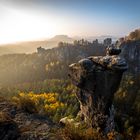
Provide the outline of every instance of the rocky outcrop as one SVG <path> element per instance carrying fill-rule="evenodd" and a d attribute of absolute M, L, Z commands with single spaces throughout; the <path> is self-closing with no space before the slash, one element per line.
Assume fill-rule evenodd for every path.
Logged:
<path fill-rule="evenodd" d="M 123 57 L 127 60 L 128 66 L 128 72 L 130 72 L 136 75 L 136 78 L 140 73 L 140 40 L 136 40 L 138 41 L 130 41 L 121 43 L 119 46 L 122 50 L 121 55 Z"/>
<path fill-rule="evenodd" d="M 78 99 L 80 103 L 80 112 L 77 114 L 82 118 L 90 125 L 95 128 L 100 127 L 101 129 L 105 129 L 106 127 L 108 116 L 109 118 L 110 111 L 109 111 L 111 107 L 114 94 L 118 88 L 122 77 L 123 72 L 127 70 L 127 65 L 125 60 L 119 56 L 117 55 L 122 51 L 119 49 L 111 48 L 107 48 L 107 55 L 105 56 L 98 56 L 96 57 L 92 56 L 85 59 L 80 60 L 78 63 L 71 64 L 69 68 L 70 69 L 69 76 L 74 85 L 78 86 L 78 91 L 76 94 Z"/>

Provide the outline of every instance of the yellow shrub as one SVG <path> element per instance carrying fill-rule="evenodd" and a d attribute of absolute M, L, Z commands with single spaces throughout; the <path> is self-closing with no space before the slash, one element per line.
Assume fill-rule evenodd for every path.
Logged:
<path fill-rule="evenodd" d="M 12 101 L 17 104 L 21 103 L 20 102 L 20 99 L 19 98 L 14 96 L 13 98 L 12 96 Z"/>
<path fill-rule="evenodd" d="M 25 111 L 31 113 L 37 113 L 38 112 L 37 108 L 36 103 L 35 101 L 27 97 L 19 97 L 20 103 L 19 102 L 19 107 Z"/>
<path fill-rule="evenodd" d="M 22 109 L 30 113 L 33 113 L 39 111 L 41 109 L 45 110 L 45 113 L 51 113 L 49 112 L 53 113 L 57 108 L 62 107 L 65 105 L 61 102 L 57 101 L 57 98 L 55 98 L 59 95 L 56 93 L 45 93 L 37 94 L 32 92 L 26 93 L 20 92 L 22 93 L 19 93 L 18 97 L 13 97 L 13 101 L 19 105 L 21 109 Z"/>

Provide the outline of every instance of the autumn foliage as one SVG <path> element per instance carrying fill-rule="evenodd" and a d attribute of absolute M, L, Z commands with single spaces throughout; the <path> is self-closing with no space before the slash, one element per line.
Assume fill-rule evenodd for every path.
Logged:
<path fill-rule="evenodd" d="M 37 94 L 32 92 L 26 93 L 22 92 L 18 94 L 18 96 L 12 98 L 13 100 L 18 106 L 19 107 L 24 110 L 30 113 L 36 113 L 51 114 L 57 110 L 55 109 L 61 108 L 65 105 L 63 103 L 58 101 L 57 99 L 58 93 L 45 93 Z"/>

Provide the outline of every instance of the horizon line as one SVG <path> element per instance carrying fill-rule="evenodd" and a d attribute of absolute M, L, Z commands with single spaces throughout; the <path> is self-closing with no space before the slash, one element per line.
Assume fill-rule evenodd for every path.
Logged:
<path fill-rule="evenodd" d="M 107 37 L 114 38 L 118 38 L 118 39 L 122 37 L 121 35 L 115 35 L 117 36 L 113 35 L 96 35 L 98 36 L 94 35 L 89 35 L 81 36 L 75 35 L 73 36 L 65 34 L 56 34 L 56 35 L 49 37 L 43 38 L 39 38 L 26 40 L 22 40 L 16 41 L 7 42 L 3 43 L 5 42 L 1 43 L 0 41 L 0 46 L 3 45 L 9 45 L 23 43 L 28 42 L 43 41 L 48 41 L 57 36 L 66 36 L 71 38 L 77 40 L 77 38 L 81 39 L 85 39 L 92 38 L 99 39 L 101 37 Z"/>

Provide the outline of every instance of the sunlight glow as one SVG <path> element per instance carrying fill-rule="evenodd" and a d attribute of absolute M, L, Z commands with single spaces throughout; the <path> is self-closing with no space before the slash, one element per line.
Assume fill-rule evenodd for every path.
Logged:
<path fill-rule="evenodd" d="M 0 39 L 0 43 L 8 43 L 22 41 L 33 40 L 41 38 L 47 38 L 54 35 L 57 31 L 58 30 L 55 25 L 56 23 L 58 27 L 59 25 L 60 24 L 55 22 L 50 16 L 46 15 L 45 18 L 43 16 L 30 14 L 25 12 L 24 13 L 20 11 L 15 10 L 11 10 L 9 14 L 4 18 L 0 24 L 0 30 L 1 34 Z"/>

